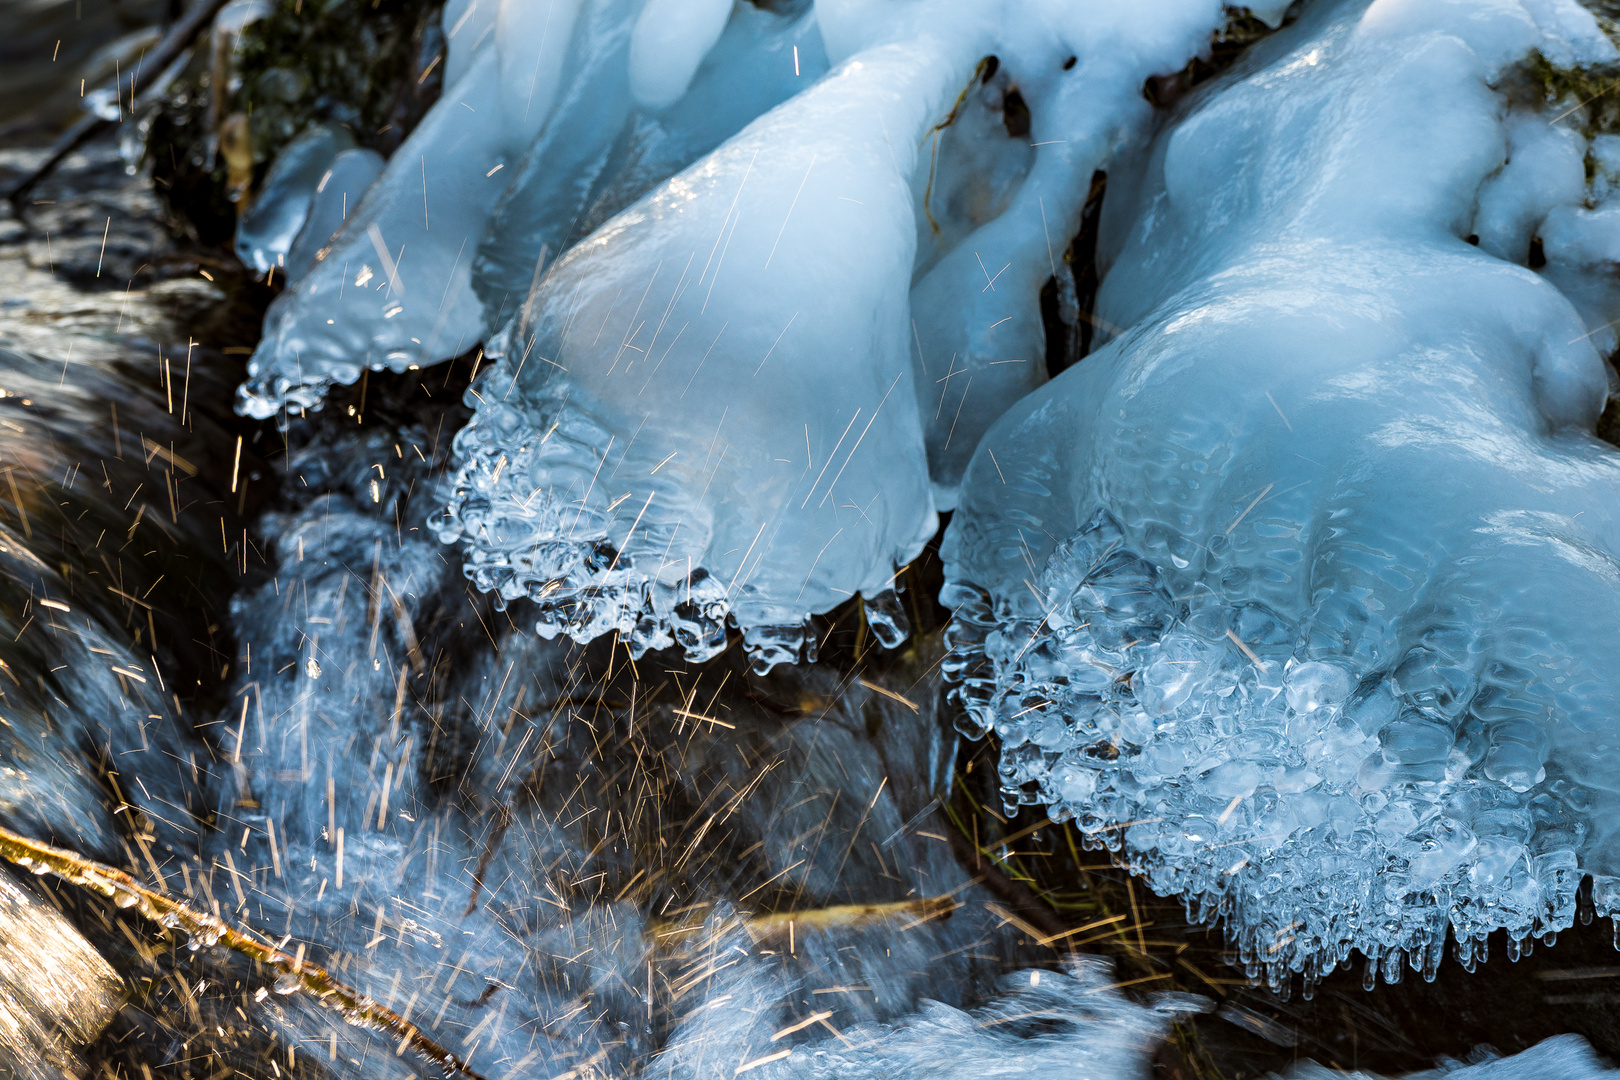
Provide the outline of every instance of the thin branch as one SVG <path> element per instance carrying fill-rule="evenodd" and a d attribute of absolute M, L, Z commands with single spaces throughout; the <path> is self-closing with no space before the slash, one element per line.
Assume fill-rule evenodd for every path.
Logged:
<path fill-rule="evenodd" d="M 462 1060 L 393 1011 L 357 992 L 317 965 L 299 959 L 207 913 L 200 912 L 164 894 L 144 887 L 124 871 L 42 844 L 0 826 L 0 857 L 36 874 L 49 873 L 108 898 L 119 908 L 131 909 L 170 930 L 178 930 L 209 947 L 218 944 L 272 967 L 282 974 L 275 987 L 279 994 L 302 990 L 341 1014 L 345 1021 L 357 1027 L 382 1029 L 398 1040 L 401 1049 L 410 1049 L 450 1073 L 458 1073 L 473 1080 L 485 1080 Z"/>
<path fill-rule="evenodd" d="M 790 944 L 807 933 L 835 930 L 857 930 L 896 921 L 902 922 L 901 930 L 907 930 L 936 919 L 949 918 L 959 905 L 951 895 L 944 895 L 893 902 L 843 905 L 755 915 L 742 914 L 737 921 L 756 944 Z M 702 932 L 708 928 L 707 913 L 683 920 L 651 923 L 646 933 L 655 941 Z"/>
<path fill-rule="evenodd" d="M 159 78 L 165 69 L 187 49 L 198 35 L 209 26 L 227 0 L 201 0 L 194 8 L 177 21 L 130 78 L 129 98 L 132 102 Z M 92 113 L 83 117 L 53 144 L 43 163 L 17 180 L 4 197 L 12 204 L 15 219 L 24 223 L 23 207 L 27 195 L 72 152 L 115 123 Z M 115 96 L 123 96 L 122 83 L 115 87 Z"/>

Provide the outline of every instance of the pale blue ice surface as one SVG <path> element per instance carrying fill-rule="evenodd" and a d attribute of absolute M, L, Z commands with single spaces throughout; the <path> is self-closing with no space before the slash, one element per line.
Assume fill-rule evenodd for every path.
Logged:
<path fill-rule="evenodd" d="M 1318 4 L 1193 102 L 1156 139 L 1103 231 L 1108 270 L 1096 312 L 1115 340 L 1010 411 L 980 445 L 945 547 L 955 675 L 971 732 L 997 731 L 1007 802 L 1045 805 L 1206 919 L 1224 918 L 1249 971 L 1282 988 L 1298 972 L 1308 987 L 1357 949 L 1391 982 L 1406 964 L 1432 978 L 1450 930 L 1470 967 L 1490 930 L 1507 928 L 1512 947 L 1571 925 L 1581 875 L 1593 873 L 1598 913 L 1620 914 L 1614 778 L 1620 770 L 1615 610 L 1620 597 L 1620 455 L 1591 435 L 1605 398 L 1616 307 L 1606 178 L 1583 176 L 1584 138 L 1551 126 L 1571 102 L 1543 102 L 1515 67 L 1554 25 L 1582 62 L 1612 61 L 1614 48 L 1568 5 L 1401 3 Z M 1547 264 L 1532 272 L 1532 235 Z"/>
<path fill-rule="evenodd" d="M 458 545 L 476 586 L 534 606 L 539 632 L 714 656 L 735 625 L 758 670 L 814 655 L 807 620 L 858 594 L 885 644 L 904 636 L 891 581 L 955 505 L 947 546 L 956 674 L 975 729 L 999 731 L 1008 799 L 1069 815 L 1203 917 L 1226 916 L 1252 972 L 1312 981 L 1359 948 L 1388 979 L 1405 963 L 1432 974 L 1449 931 L 1470 965 L 1485 933 L 1506 926 L 1517 941 L 1569 925 L 1580 875 L 1594 873 L 1599 911 L 1620 911 L 1620 834 L 1606 812 L 1620 745 L 1611 742 L 1616 458 L 1593 438 L 1619 306 L 1620 208 L 1613 137 L 1586 138 L 1525 70 L 1533 51 L 1564 67 L 1612 63 L 1616 53 L 1588 13 L 1567 0 L 1321 2 L 1192 99 L 1154 136 L 1142 78 L 1179 69 L 1226 16 L 1217 3 L 1031 5 L 1012 20 L 1001 3 L 827 1 L 777 14 L 739 6 L 723 26 L 708 2 L 554 4 L 568 34 L 542 40 L 532 10 L 510 0 L 494 11 L 453 4 L 452 87 L 272 316 L 241 406 L 257 415 L 317 407 L 324 388 L 373 366 L 420 367 L 485 344 L 439 538 Z M 1098 166 L 1112 173 L 1099 258 L 1107 273 L 1094 316 L 1108 347 L 1045 388 L 1038 291 Z M 1005 114 L 1014 85 L 1031 110 L 1027 144 L 1014 137 Z"/>

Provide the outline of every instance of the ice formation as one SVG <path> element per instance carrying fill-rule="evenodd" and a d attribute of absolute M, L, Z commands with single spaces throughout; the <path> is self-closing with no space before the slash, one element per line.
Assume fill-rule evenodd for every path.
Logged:
<path fill-rule="evenodd" d="M 904 637 L 890 583 L 933 532 L 934 509 L 951 507 L 962 470 L 980 435 L 1002 410 L 1045 379 L 1040 290 L 1079 217 L 1090 175 L 1151 118 L 1142 80 L 1179 69 L 1227 18 L 1212 0 L 1182 0 L 1124 12 L 1108 4 L 902 3 L 728 4 L 714 0 L 608 0 L 586 5 L 481 0 L 446 7 L 452 86 L 308 273 L 272 309 L 238 406 L 255 416 L 316 408 L 331 382 L 353 382 L 366 366 L 404 370 L 461 354 L 493 330 L 478 416 L 461 439 L 465 467 L 440 535 L 467 543 L 468 574 L 483 588 L 539 602 L 541 628 L 585 640 L 612 630 L 638 650 L 680 644 L 694 660 L 720 649 L 729 620 L 761 668 L 807 655 L 807 618 L 861 593 L 883 641 Z M 1283 3 L 1256 8 L 1276 22 Z"/>
<path fill-rule="evenodd" d="M 965 456 L 997 412 L 1044 379 L 1038 290 L 1051 271 L 1051 230 L 1072 230 L 1092 171 L 1149 110 L 1138 94 L 1145 75 L 1178 67 L 1206 41 L 1222 10 L 1208 3 L 1167 4 L 1146 17 L 1110 13 L 1104 5 L 1036 5 L 1011 18 L 998 4 L 818 5 L 814 17 L 833 70 L 576 243 L 543 273 L 513 322 L 485 348 L 498 362 L 473 394 L 478 413 L 456 442 L 464 462 L 441 538 L 467 544 L 467 573 L 482 588 L 537 602 L 541 632 L 588 640 L 611 630 L 638 651 L 679 645 L 692 660 L 714 655 L 734 621 L 759 669 L 814 654 L 807 621 L 859 592 L 880 639 L 892 645 L 905 635 L 891 581 L 934 531 L 935 498 L 948 507 Z M 665 14 L 647 9 L 629 42 L 632 96 L 665 100 L 673 90 L 640 87 L 636 34 L 659 34 Z M 1030 130 L 984 120 L 1014 97 L 1038 119 Z M 484 298 L 502 303 L 528 266 L 518 264 Z M 683 87 L 689 58 L 645 78 Z M 563 241 L 555 202 L 546 244 Z M 1051 136 L 1030 153 L 1027 135 Z"/>
<path fill-rule="evenodd" d="M 445 9 L 453 86 L 273 310 L 239 405 L 254 416 L 316 408 L 328 384 L 433 363 L 485 342 L 438 539 L 461 546 L 469 579 L 504 602 L 528 598 L 542 633 L 713 657 L 736 625 L 757 671 L 815 654 L 809 618 L 859 594 L 880 642 L 905 635 L 892 581 L 935 530 L 938 509 L 959 511 L 947 544 L 955 660 L 973 730 L 1000 733 L 1008 798 L 1067 814 L 1205 917 L 1226 916 L 1252 971 L 1313 982 L 1357 949 L 1388 979 L 1406 962 L 1432 976 L 1449 930 L 1470 965 L 1495 927 L 1522 941 L 1569 924 L 1581 874 L 1594 873 L 1597 910 L 1620 915 L 1620 834 L 1603 821 L 1608 640 L 1596 630 L 1615 594 L 1611 454 L 1589 435 L 1608 388 L 1601 355 L 1617 344 L 1620 142 L 1579 126 L 1572 76 L 1618 59 L 1593 17 L 1570 0 L 1322 0 L 1193 100 L 1151 141 L 1143 78 L 1179 70 L 1227 16 L 1220 5 L 826 0 L 774 10 L 704 0 L 471 0 Z M 1112 170 L 1099 262 L 1108 268 L 1094 320 L 1114 341 L 1048 388 L 1038 293 L 1077 222 L 1092 172 Z M 1276 25 L 1286 4 L 1253 9 Z"/>
<path fill-rule="evenodd" d="M 499 8 L 489 42 L 457 35 L 451 42 L 451 60 L 460 76 L 393 157 L 315 267 L 273 304 L 237 404 L 247 415 L 263 416 L 316 407 L 330 382 L 353 383 L 367 366 L 402 371 L 443 360 L 472 346 L 484 332 L 482 309 L 470 285 L 470 263 L 500 190 L 499 168 L 524 150 L 551 113 L 581 0 L 506 0 Z"/>
<path fill-rule="evenodd" d="M 342 150 L 335 156 L 310 195 L 304 221 L 292 242 L 284 260 L 284 282 L 291 284 L 303 278 L 319 259 L 322 251 L 340 230 L 350 210 L 356 207 L 365 192 L 383 170 L 385 160 L 374 151 L 362 148 Z"/>
<path fill-rule="evenodd" d="M 828 68 L 814 15 L 789 4 L 780 12 L 747 4 L 738 5 L 679 100 L 657 111 L 638 106 L 630 85 L 632 36 L 637 24 L 635 0 L 616 0 L 593 6 L 579 46 L 583 59 L 551 122 L 529 148 L 495 210 L 473 268 L 473 285 L 484 303 L 488 326 L 499 329 L 511 318 L 549 262 L 659 184 L 713 150 L 754 119 L 815 81 Z"/>
<path fill-rule="evenodd" d="M 537 601 L 543 627 L 587 640 L 613 629 L 642 649 L 679 642 L 694 659 L 725 647 L 725 616 L 732 612 L 765 664 L 799 656 L 807 613 L 829 608 L 859 589 L 869 596 L 887 590 L 895 568 L 918 551 L 935 529 L 911 388 L 904 295 L 914 244 L 908 177 L 918 140 L 973 65 L 971 49 L 886 50 L 842 69 L 772 113 L 577 245 L 552 267 L 494 349 L 504 360 L 478 388 L 479 413 L 456 439 L 463 465 L 443 538 L 469 537 L 468 573 L 480 587 Z"/>
<path fill-rule="evenodd" d="M 1616 239 L 1608 136 L 1588 140 L 1571 117 L 1582 102 L 1547 91 L 1545 56 L 1573 65 L 1613 64 L 1617 54 L 1588 13 L 1571 3 L 1349 0 L 1313 5 L 1182 110 L 1135 166 L 1134 195 L 1105 210 L 1098 322 L 1120 328 L 1111 344 L 1015 406 L 983 440 L 945 544 L 954 674 L 972 733 L 998 733 L 1005 798 L 1070 819 L 1202 919 L 1224 918 L 1249 972 L 1280 988 L 1302 972 L 1306 987 L 1361 950 L 1368 982 L 1399 979 L 1404 963 L 1432 978 L 1450 930 L 1465 967 L 1482 957 L 1487 933 L 1506 928 L 1510 955 L 1572 923 L 1581 876 L 1593 874 L 1596 912 L 1620 917 L 1620 837 L 1615 821 L 1616 598 L 1620 596 L 1620 456 L 1591 435 L 1608 387 L 1602 355 L 1614 348 Z"/>
<path fill-rule="evenodd" d="M 262 275 L 286 266 L 286 258 L 312 214 L 312 202 L 327 186 L 335 158 L 354 147 L 352 135 L 345 128 L 314 124 L 284 148 L 266 175 L 263 195 L 241 213 L 236 232 L 236 251 L 242 262 Z M 321 239 L 330 237 L 340 220 Z"/>

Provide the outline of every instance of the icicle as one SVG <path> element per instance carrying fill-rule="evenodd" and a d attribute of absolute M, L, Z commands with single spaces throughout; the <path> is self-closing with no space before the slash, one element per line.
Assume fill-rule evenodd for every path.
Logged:
<path fill-rule="evenodd" d="M 1402 970 L 1403 950 L 1395 946 L 1390 946 L 1384 954 L 1381 971 L 1384 981 L 1390 985 L 1397 985 L 1402 979 Z"/>
<path fill-rule="evenodd" d="M 1433 982 L 1436 977 L 1444 957 L 1446 938 L 1445 928 L 1443 928 L 1431 935 L 1425 950 L 1422 974 L 1425 982 Z"/>

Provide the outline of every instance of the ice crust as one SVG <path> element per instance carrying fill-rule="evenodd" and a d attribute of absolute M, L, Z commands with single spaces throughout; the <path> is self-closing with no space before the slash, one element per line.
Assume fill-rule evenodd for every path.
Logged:
<path fill-rule="evenodd" d="M 803 26 L 739 9 L 697 80 L 652 136 L 632 135 L 630 183 L 607 186 L 597 205 L 692 160 L 682 150 L 718 136 L 712 110 L 689 111 L 686 101 L 724 82 L 738 60 L 776 55 L 775 79 L 786 80 L 789 42 L 802 66 L 832 59 L 833 70 L 571 245 L 562 230 L 569 186 L 537 180 L 512 189 L 502 214 L 543 242 L 519 244 L 497 229 L 480 257 L 486 307 L 505 304 L 525 274 L 537 279 L 517 318 L 484 349 L 499 361 L 469 399 L 478 413 L 456 442 L 463 464 L 441 538 L 467 543 L 467 573 L 480 588 L 537 601 L 541 633 L 587 640 L 612 630 L 635 651 L 679 645 L 691 660 L 715 654 L 735 622 L 759 670 L 811 654 L 807 619 L 860 592 L 879 640 L 894 645 L 906 634 L 890 583 L 933 533 L 935 505 L 948 507 L 966 455 L 997 413 L 1044 379 L 1040 284 L 1056 269 L 1050 237 L 1072 234 L 1092 170 L 1149 115 L 1138 91 L 1146 74 L 1180 67 L 1224 16 L 1213 3 L 1165 4 L 1149 18 L 1112 15 L 1101 5 L 1033 5 L 1014 18 L 998 4 L 821 4 L 815 8 L 816 50 Z M 1040 121 L 1014 139 L 1002 114 L 1014 83 Z M 635 34 L 630 38 L 630 89 L 613 100 L 643 98 Z M 544 268 L 503 255 L 553 249 L 567 252 Z M 657 21 L 650 7 L 634 34 Z"/>
<path fill-rule="evenodd" d="M 464 466 L 441 536 L 468 543 L 467 572 L 480 587 L 539 601 L 542 632 L 586 639 L 614 630 L 637 651 L 679 643 L 694 660 L 714 653 L 735 623 L 760 669 L 806 655 L 806 620 L 859 593 L 883 642 L 904 637 L 890 582 L 932 533 L 935 509 L 950 509 L 967 458 L 994 417 L 1045 379 L 1041 290 L 1078 221 L 1092 172 L 1143 132 L 1152 112 L 1139 91 L 1146 76 L 1177 71 L 1227 18 L 1214 0 L 1177 0 L 1127 12 L 1108 4 L 837 0 L 760 7 L 703 0 L 474 0 L 445 9 L 451 87 L 300 280 L 273 305 L 238 408 L 257 417 L 316 409 L 330 383 L 352 383 L 366 367 L 408 370 L 463 353 L 485 338 L 486 378 L 468 399 L 480 412 L 462 438 Z M 282 183 L 264 195 L 295 204 L 302 193 Z M 564 326 L 582 330 L 559 360 Z"/>
<path fill-rule="evenodd" d="M 1593 874 L 1596 912 L 1620 916 L 1620 836 L 1615 823 L 1616 600 L 1620 598 L 1620 457 L 1590 434 L 1608 389 L 1603 354 L 1614 349 L 1615 208 L 1601 167 L 1585 182 L 1586 138 L 1554 122 L 1577 101 L 1553 101 L 1519 64 L 1552 33 L 1583 63 L 1613 59 L 1590 16 L 1572 5 L 1353 0 L 1313 6 L 1180 112 L 1143 157 L 1134 197 L 1116 203 L 1104 224 L 1098 324 L 1122 328 L 1108 346 L 1016 405 L 990 432 L 973 461 L 945 547 L 953 675 L 969 733 L 997 732 L 1007 803 L 1044 805 L 1207 920 L 1223 919 L 1249 972 L 1282 989 L 1300 972 L 1307 989 L 1357 949 L 1367 957 L 1367 980 L 1398 980 L 1404 964 L 1432 979 L 1450 931 L 1465 967 L 1483 957 L 1485 935 L 1505 927 L 1511 956 L 1572 923 L 1581 876 Z"/>

